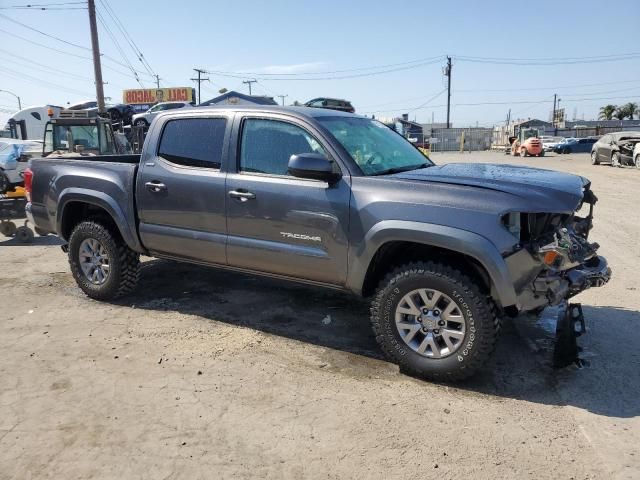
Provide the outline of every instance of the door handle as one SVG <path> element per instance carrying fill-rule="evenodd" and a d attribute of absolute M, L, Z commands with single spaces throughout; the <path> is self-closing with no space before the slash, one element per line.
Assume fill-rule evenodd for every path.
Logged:
<path fill-rule="evenodd" d="M 158 193 L 166 191 L 167 189 L 166 185 L 160 182 L 152 181 L 153 182 L 149 182 L 145 183 L 145 187 L 151 192 L 154 193 Z"/>
<path fill-rule="evenodd" d="M 229 196 L 233 198 L 236 198 L 243 202 L 245 202 L 248 200 L 257 198 L 255 197 L 257 196 L 253 193 L 249 192 L 245 190 L 233 190 L 228 192 Z"/>

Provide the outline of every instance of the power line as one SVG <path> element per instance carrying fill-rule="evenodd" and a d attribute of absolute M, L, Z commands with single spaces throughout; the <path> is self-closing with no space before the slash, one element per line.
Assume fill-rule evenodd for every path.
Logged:
<path fill-rule="evenodd" d="M 621 81 L 584 84 L 544 87 L 527 87 L 507 89 L 455 89 L 455 93 L 462 92 L 508 92 L 523 91 L 546 90 L 557 90 L 581 88 L 586 87 L 610 85 L 629 83 L 640 83 L 640 80 L 625 80 Z"/>
<path fill-rule="evenodd" d="M 395 72 L 418 68 L 440 62 L 440 58 L 427 62 L 395 68 L 370 72 L 356 74 L 322 77 L 311 77 L 289 78 L 291 77 L 274 78 L 271 76 L 265 76 L 265 74 L 252 75 L 258 80 L 265 81 L 312 81 L 337 80 L 366 77 Z M 234 78 L 245 78 L 250 74 L 239 72 L 228 72 L 212 70 L 207 70 L 206 73 L 216 75 Z"/>
<path fill-rule="evenodd" d="M 0 17 L 4 18 L 9 21 L 13 23 L 17 24 L 23 27 L 36 32 L 49 38 L 54 39 L 61 42 L 74 47 L 87 51 L 91 51 L 91 49 L 68 41 L 37 29 L 18 21 L 11 18 L 5 15 L 0 13 Z"/>
<path fill-rule="evenodd" d="M 495 64 L 516 65 L 529 66 L 560 65 L 598 63 L 640 59 L 640 53 L 634 51 L 633 53 L 580 57 L 562 57 L 530 58 L 485 57 L 463 56 L 455 56 L 456 61 Z"/>
<path fill-rule="evenodd" d="M 49 73 L 54 72 L 59 75 L 69 76 L 68 77 L 86 81 L 93 82 L 94 80 L 88 77 L 83 76 L 71 73 L 67 71 L 59 69 L 30 60 L 23 57 L 17 56 L 12 53 L 2 49 L 0 49 L 0 55 L 5 55 L 16 58 L 19 60 L 12 59 L 11 62 L 15 62 L 22 66 L 29 68 L 31 68 Z M 28 64 L 33 64 L 37 66 L 35 67 Z"/>
<path fill-rule="evenodd" d="M 373 70 L 386 68 L 406 65 L 416 63 L 422 63 L 426 61 L 437 61 L 443 56 L 437 56 L 435 57 L 423 58 L 404 62 L 389 64 L 357 68 L 349 69 L 328 71 L 312 72 L 279 73 L 244 72 L 223 71 L 223 73 L 248 76 L 296 76 L 319 75 L 326 75 L 330 74 L 354 72 L 368 70 Z"/>
<path fill-rule="evenodd" d="M 124 26 L 124 25 L 106 0 L 99 0 L 106 12 L 114 22 L 116 26 L 121 32 L 138 59 L 147 71 L 152 77 L 158 77 L 147 61 L 142 52 Z"/>
<path fill-rule="evenodd" d="M 62 85 L 57 84 L 43 80 L 40 78 L 36 77 L 8 68 L 4 66 L 0 66 L 0 71 L 5 71 L 7 75 L 13 76 L 17 78 L 22 80 L 26 80 L 31 82 L 40 84 L 51 87 L 54 87 L 60 90 L 79 95 L 89 97 L 91 97 L 91 94 L 77 90 L 66 87 Z"/>
<path fill-rule="evenodd" d="M 96 13 L 101 24 L 113 42 L 120 54 L 122 58 L 127 65 L 136 80 L 142 89 L 144 86 L 141 81 L 135 69 L 126 56 L 117 39 L 110 29 L 106 24 L 100 12 L 101 11 L 96 10 Z"/>

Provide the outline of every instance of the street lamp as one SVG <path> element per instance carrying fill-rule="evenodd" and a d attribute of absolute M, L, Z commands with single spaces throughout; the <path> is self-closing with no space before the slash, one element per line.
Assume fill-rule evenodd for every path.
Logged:
<path fill-rule="evenodd" d="M 18 103 L 19 109 L 20 110 L 22 109 L 21 104 L 21 100 L 19 96 L 14 93 L 13 92 L 1 89 L 0 88 L 0 92 L 4 92 L 12 95 L 16 98 Z"/>

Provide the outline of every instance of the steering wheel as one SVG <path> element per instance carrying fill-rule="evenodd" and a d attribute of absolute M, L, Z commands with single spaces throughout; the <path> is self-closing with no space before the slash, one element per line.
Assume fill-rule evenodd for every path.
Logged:
<path fill-rule="evenodd" d="M 366 159 L 363 166 L 368 167 L 373 167 L 374 165 L 383 163 L 384 159 L 379 153 L 375 152 L 371 154 L 368 159 Z"/>

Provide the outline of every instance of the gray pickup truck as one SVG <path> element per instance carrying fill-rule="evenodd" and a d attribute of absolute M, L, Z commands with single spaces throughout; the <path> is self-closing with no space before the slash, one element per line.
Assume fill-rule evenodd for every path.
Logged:
<path fill-rule="evenodd" d="M 139 279 L 141 254 L 281 278 L 371 297 L 371 320 L 377 340 L 386 355 L 408 373 L 432 379 L 462 379 L 477 371 L 492 353 L 502 317 L 558 305 L 587 288 L 604 285 L 611 275 L 606 260 L 595 253 L 599 245 L 587 242 L 596 199 L 586 178 L 557 172 L 513 166 L 482 164 L 452 164 L 437 166 L 397 133 L 373 119 L 320 108 L 242 107 L 200 107 L 158 116 L 151 125 L 141 156 L 123 155 L 33 160 L 25 182 L 31 200 L 26 211 L 39 230 L 55 233 L 69 244 L 64 246 L 76 284 L 90 297 L 105 301 L 133 291 Z"/>

